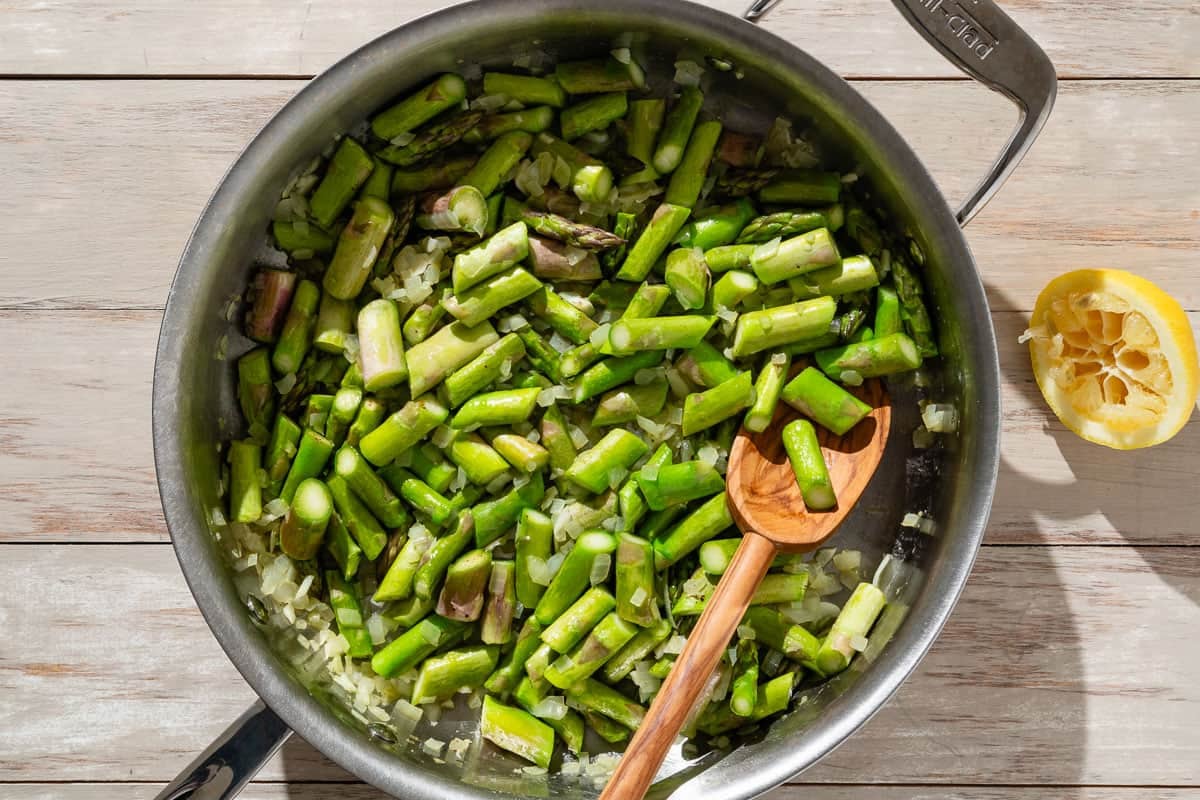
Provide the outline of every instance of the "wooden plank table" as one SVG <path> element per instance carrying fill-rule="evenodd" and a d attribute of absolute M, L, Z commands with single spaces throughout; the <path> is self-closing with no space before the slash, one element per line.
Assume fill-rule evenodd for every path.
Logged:
<path fill-rule="evenodd" d="M 203 203 L 236 153 L 308 77 L 384 30 L 445 4 L 442 0 L 211 0 L 189 4 L 135 0 L 111 9 L 85 0 L 0 3 L 0 347 L 0 520 L 0 798 L 148 798 L 253 699 L 199 617 L 169 548 L 154 485 L 149 433 L 150 377 L 158 320 L 179 251 Z M 1039 288 L 1054 274 L 1079 266 L 1119 266 L 1150 276 L 1182 301 L 1200 328 L 1200 14 L 1192 0 L 1077 5 L 1041 0 L 1012 1 L 1009 10 L 1045 46 L 1061 72 L 1059 104 L 1041 141 L 1006 188 L 968 230 L 990 294 L 1004 377 L 1004 460 L 987 540 L 963 599 L 930 655 L 892 701 L 848 743 L 771 798 L 870 800 L 1177 800 L 1200 797 L 1200 492 L 1200 421 L 1158 449 L 1118 455 L 1067 434 L 1042 403 L 1017 339 Z M 880 0 L 851 0 L 835 6 L 785 1 L 764 23 L 849 77 L 910 139 L 950 199 L 962 197 L 1000 145 L 1013 113 L 1004 101 L 960 77 Z M 380 797 L 295 737 L 243 795 L 254 800 Z M 706 0 L 735 13 L 746 0 Z"/>

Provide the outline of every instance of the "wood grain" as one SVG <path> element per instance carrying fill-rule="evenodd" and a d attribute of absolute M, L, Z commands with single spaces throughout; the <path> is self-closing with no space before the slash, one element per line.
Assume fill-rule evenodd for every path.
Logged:
<path fill-rule="evenodd" d="M 741 531 L 756 531 L 786 550 L 805 552 L 815 549 L 833 534 L 856 505 L 879 466 L 891 431 L 892 406 L 884 384 L 881 380 L 868 380 L 862 386 L 848 390 L 871 408 L 870 413 L 842 437 L 823 427 L 817 425 L 817 437 L 837 501 L 833 508 L 820 512 L 808 511 L 784 443 L 783 429 L 790 423 L 805 417 L 785 403 L 779 403 L 770 424 L 761 433 L 751 433 L 742 427 L 730 451 L 726 480 L 732 518 Z M 790 369 L 791 377 L 795 377 L 806 364 L 796 364 Z"/>
<path fill-rule="evenodd" d="M 0 349 L 0 372 L 8 376 L 6 402 L 0 406 L 0 520 L 0 542 L 166 541 L 154 477 L 150 433 L 150 389 L 159 315 L 156 311 L 40 312 L 0 312 L 0 340 L 20 344 Z M 1003 388 L 1002 466 L 987 541 L 997 543 L 1098 544 L 1198 544 L 1193 521 L 1200 508 L 1195 489 L 1200 477 L 1200 414 L 1171 442 L 1146 450 L 1119 454 L 1082 441 L 1065 430 L 1047 409 L 1033 381 L 1026 348 L 1015 341 L 1027 323 L 1024 313 L 993 314 L 1000 351 Z M 1200 314 L 1192 313 L 1193 330 L 1200 332 Z"/>
<path fill-rule="evenodd" d="M 961 784 L 1081 784 L 1197 786 L 1200 740 L 1195 735 L 1195 709 L 1200 701 L 1200 644 L 1186 633 L 1200 626 L 1200 548 L 984 548 L 958 608 L 918 672 L 865 728 L 803 777 L 814 783 Z M 0 648 L 0 782 L 165 781 L 250 703 L 253 696 L 219 649 L 194 606 L 169 548 L 162 545 L 5 546 L 0 559 L 0 584 L 17 590 L 4 608 L 5 639 L 21 646 Z M 294 739 L 260 776 L 264 780 L 317 781 L 350 779 L 304 743 Z"/>
<path fill-rule="evenodd" d="M 237 153 L 300 85 L 289 81 L 0 81 L 0 163 L 22 165 L 8 172 L 0 203 L 0 308 L 161 308 L 184 242 L 208 197 Z M 1200 81 L 1067 83 L 1061 87 L 1058 105 L 1044 135 L 1008 184 L 967 231 L 995 310 L 1029 310 L 1040 287 L 1053 275 L 1084 265 L 1127 268 L 1160 283 L 1190 309 L 1200 309 L 1200 284 L 1194 268 L 1200 253 L 1200 185 L 1194 179 L 1200 151 Z M 964 197 L 1001 146 L 1015 115 L 1010 105 L 998 96 L 970 83 L 873 82 L 857 84 L 912 143 L 951 201 Z"/>
<path fill-rule="evenodd" d="M 1193 800 L 1200 794 L 1200 790 L 1171 788 L 1135 787 L 922 787 L 861 785 L 857 786 L 801 785 L 792 784 L 763 795 L 764 800 L 860 800 L 866 796 L 875 800 L 1068 800 Z M 118 796 L 127 800 L 153 800 L 161 787 L 144 783 L 71 783 L 67 784 L 8 784 L 1 787 L 7 800 L 109 800 Z M 341 800 L 387 800 L 389 796 L 367 785 L 358 783 L 309 783 L 296 781 L 287 783 L 256 782 L 247 786 L 238 797 L 242 800 L 324 800 L 334 795 Z"/>
<path fill-rule="evenodd" d="M 0 74 L 39 74 L 210 75 L 217 74 L 310 75 L 320 71 L 351 50 L 392 28 L 450 3 L 445 0 L 361 0 L 294 3 L 289 0 L 212 0 L 199 4 L 166 4 L 140 0 L 105 9 L 85 0 L 51 0 L 34 4 L 5 4 L 0 19 Z M 1156 0 L 1135 4 L 1108 1 L 1090 4 L 1084 17 L 1077 8 L 1050 0 L 1010 0 L 1001 5 L 1045 48 L 1063 76 L 1200 76 L 1200 54 L 1181 43 L 1200 41 L 1200 20 L 1186 3 Z M 796 44 L 846 75 L 959 76 L 958 72 L 927 45 L 890 8 L 872 0 L 853 0 L 820 6 L 785 0 L 763 20 L 762 27 Z M 748 0 L 701 0 L 704 4 L 740 15 Z"/>

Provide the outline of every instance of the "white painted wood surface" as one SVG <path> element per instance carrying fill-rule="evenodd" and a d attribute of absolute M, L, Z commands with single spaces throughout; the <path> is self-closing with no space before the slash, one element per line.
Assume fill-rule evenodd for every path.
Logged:
<path fill-rule="evenodd" d="M 166 540 L 153 479 L 148 393 L 159 313 L 181 247 L 203 203 L 238 150 L 309 76 L 388 28 L 448 3 L 444 0 L 208 0 L 191 4 L 138 0 L 116 7 L 83 0 L 0 1 L 0 413 L 0 795 L 13 800 L 148 798 L 249 703 L 253 695 L 225 658 L 193 605 Z M 918 673 L 862 732 L 771 800 L 1182 800 L 1200 795 L 1200 551 L 1198 543 L 1200 422 L 1166 445 L 1137 453 L 1113 454 L 1074 438 L 1047 412 L 1016 338 L 1037 292 L 1050 275 L 1081 266 L 1122 266 L 1157 280 L 1194 312 L 1200 312 L 1200 14 L 1192 0 L 1074 4 L 1044 0 L 1007 0 L 1006 7 L 1048 50 L 1065 80 L 1051 124 L 1021 169 L 967 232 L 992 301 L 1004 379 L 1004 459 L 987 541 L 962 602 Z M 784 0 L 765 25 L 848 75 L 912 143 L 951 201 L 966 194 L 1006 135 L 1014 113 L 1003 99 L 959 78 L 882 0 L 822 4 Z M 381 799 L 295 738 L 243 795 L 251 800 Z M 747 0 L 705 0 L 735 13 Z"/>

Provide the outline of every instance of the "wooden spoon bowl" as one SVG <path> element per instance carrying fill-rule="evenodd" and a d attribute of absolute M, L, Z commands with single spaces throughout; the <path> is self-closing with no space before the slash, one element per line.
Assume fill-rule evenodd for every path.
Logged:
<path fill-rule="evenodd" d="M 838 502 L 832 510 L 816 512 L 807 510 L 782 441 L 782 428 L 800 415 L 781 401 L 769 426 L 759 434 L 742 429 L 730 452 L 726 478 L 727 496 L 731 515 L 745 536 L 643 721 L 601 795 L 600 800 L 638 800 L 644 796 L 675 739 L 688 718 L 778 551 L 801 552 L 815 549 L 831 536 L 856 504 L 881 461 L 890 430 L 892 405 L 881 381 L 871 380 L 850 391 L 873 408 L 871 413 L 842 437 L 818 428 L 818 437 Z"/>

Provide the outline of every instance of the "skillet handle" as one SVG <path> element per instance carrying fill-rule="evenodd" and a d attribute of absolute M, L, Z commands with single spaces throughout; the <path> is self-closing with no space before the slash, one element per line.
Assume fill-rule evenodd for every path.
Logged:
<path fill-rule="evenodd" d="M 957 67 L 989 88 L 1004 95 L 1018 107 L 1018 124 L 993 165 L 956 214 L 959 225 L 966 225 L 994 195 L 1020 162 L 1044 126 L 1055 101 L 1057 86 L 1056 72 L 1052 62 L 1036 42 L 991 0 L 892 0 L 911 26 Z M 777 0 L 756 0 L 743 17 L 756 23 Z"/>
<path fill-rule="evenodd" d="M 155 800 L 228 800 L 235 797 L 243 787 L 278 750 L 290 736 L 292 732 L 279 717 L 260 700 L 252 706 L 174 779 L 165 789 L 156 796 Z"/>

